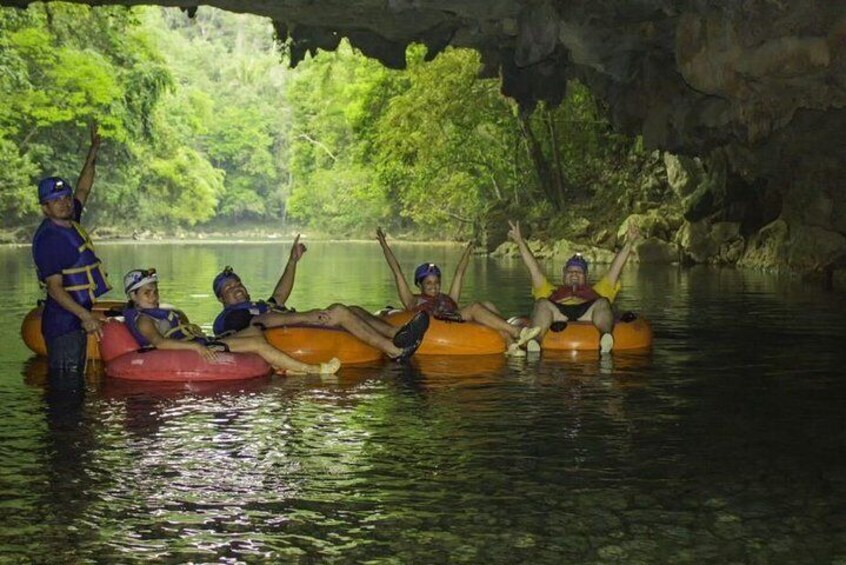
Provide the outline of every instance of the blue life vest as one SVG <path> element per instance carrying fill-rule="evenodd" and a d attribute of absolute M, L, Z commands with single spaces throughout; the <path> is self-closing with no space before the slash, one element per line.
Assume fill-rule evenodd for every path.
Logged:
<path fill-rule="evenodd" d="M 253 302 L 248 301 L 237 304 L 227 305 L 216 318 L 213 324 L 213 331 L 216 336 L 220 336 L 226 332 L 225 323 L 226 317 L 230 314 L 237 311 L 248 311 L 250 315 L 257 316 L 272 311 L 285 312 L 290 310 L 285 307 L 263 301 Z"/>
<path fill-rule="evenodd" d="M 90 309 L 96 297 L 103 295 L 111 289 L 101 263 L 95 253 L 93 243 L 84 229 L 78 222 L 71 222 L 71 229 L 58 229 L 55 233 L 60 233 L 77 250 L 79 254 L 74 264 L 61 271 L 62 277 L 62 286 L 78 304 Z M 40 227 L 33 240 L 34 247 L 41 231 Z M 39 280 L 44 281 L 39 272 Z"/>
<path fill-rule="evenodd" d="M 137 326 L 139 316 L 143 315 L 151 318 L 159 332 L 165 338 L 183 341 L 189 341 L 206 338 L 195 324 L 183 324 L 175 311 L 160 308 L 144 309 L 135 307 L 128 308 L 123 311 L 125 325 L 141 347 L 148 347 L 152 345 L 149 341 L 139 330 Z"/>

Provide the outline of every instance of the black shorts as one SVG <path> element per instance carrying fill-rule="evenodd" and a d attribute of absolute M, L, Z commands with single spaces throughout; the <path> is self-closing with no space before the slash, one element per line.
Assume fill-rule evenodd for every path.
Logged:
<path fill-rule="evenodd" d="M 561 314 L 565 316 L 570 321 L 576 321 L 580 319 L 594 303 L 595 299 L 581 304 L 569 305 L 562 305 L 564 304 L 553 303 L 557 308 Z"/>
<path fill-rule="evenodd" d="M 463 323 L 464 321 L 461 315 L 458 311 L 453 312 L 441 311 L 433 314 L 432 315 L 435 319 L 448 322 Z"/>

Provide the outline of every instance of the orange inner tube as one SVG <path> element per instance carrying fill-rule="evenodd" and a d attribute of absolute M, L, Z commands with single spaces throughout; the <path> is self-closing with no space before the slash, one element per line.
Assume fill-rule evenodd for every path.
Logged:
<path fill-rule="evenodd" d="M 600 333 L 591 322 L 575 322 L 568 322 L 566 328 L 560 332 L 547 332 L 541 344 L 543 350 L 599 350 Z M 615 325 L 612 334 L 614 338 L 614 351 L 629 350 L 642 350 L 651 347 L 653 336 L 651 325 L 646 319 L 639 317 L 630 322 L 618 321 Z"/>
<path fill-rule="evenodd" d="M 503 354 L 505 350 L 505 342 L 503 338 L 497 331 L 473 322 L 450 322 L 430 318 L 430 324 L 420 347 L 416 353 L 420 355 L 482 355 Z M 414 313 L 407 310 L 386 315 L 385 320 L 395 326 L 400 326 L 408 322 Z"/>
<path fill-rule="evenodd" d="M 29 349 L 39 356 L 47 356 L 46 347 L 41 330 L 41 320 L 44 307 L 40 305 L 31 310 L 24 318 L 21 325 L 21 337 Z M 104 300 L 94 304 L 92 312 L 101 314 L 104 318 L 109 311 L 122 311 L 126 305 L 126 301 Z M 87 344 L 88 359 L 101 360 L 99 343 L 95 337 L 89 336 Z M 188 318 L 182 311 L 176 310 L 182 321 L 187 323 Z M 161 306 L 167 308 L 167 304 Z"/>
<path fill-rule="evenodd" d="M 368 363 L 378 361 L 382 358 L 383 352 L 363 342 L 345 330 L 332 328 L 305 326 L 286 326 L 267 329 L 265 335 L 267 341 L 277 349 L 299 361 L 310 364 L 316 364 L 327 361 L 334 357 L 338 358 L 343 365 Z"/>
<path fill-rule="evenodd" d="M 21 335 L 24 342 L 28 348 L 38 355 L 43 356 L 47 356 L 46 347 L 41 330 L 41 320 L 44 307 L 40 305 L 31 310 L 23 319 L 21 327 Z M 122 311 L 126 304 L 126 301 L 115 301 L 109 300 L 95 303 L 91 312 L 99 313 L 105 316 L 109 310 Z M 89 336 L 87 345 L 88 353 L 88 359 L 100 359 L 99 343 L 95 337 Z"/>
<path fill-rule="evenodd" d="M 562 331 L 558 332 L 548 331 L 541 342 L 541 349 L 553 351 L 599 351 L 599 332 L 591 322 L 567 322 L 567 327 Z M 634 351 L 652 348 L 652 326 L 647 319 L 638 316 L 633 320 L 626 322 L 619 320 L 614 324 L 614 351 Z M 508 323 L 523 327 L 530 325 L 532 321 L 527 315 L 509 319 Z"/>

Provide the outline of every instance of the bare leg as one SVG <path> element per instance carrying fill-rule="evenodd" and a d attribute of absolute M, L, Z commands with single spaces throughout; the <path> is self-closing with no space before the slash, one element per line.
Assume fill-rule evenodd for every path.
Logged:
<path fill-rule="evenodd" d="M 481 304 L 489 310 L 498 315 L 502 318 L 502 315 L 498 308 L 497 308 L 495 304 L 490 301 L 483 301 L 479 303 Z"/>
<path fill-rule="evenodd" d="M 316 310 L 301 312 L 269 312 L 253 317 L 251 323 L 259 323 L 268 328 L 301 324 L 319 324 L 316 315 Z"/>
<path fill-rule="evenodd" d="M 290 372 L 309 373 L 335 373 L 340 366 L 338 359 L 333 359 L 319 365 L 310 365 L 296 360 L 273 347 L 261 336 L 255 334 L 252 330 L 258 330 L 254 328 L 248 328 L 246 335 L 240 333 L 220 340 L 228 346 L 232 352 L 256 353 L 277 370 L 282 369 Z"/>
<path fill-rule="evenodd" d="M 580 321 L 591 321 L 601 334 L 612 333 L 614 324 L 613 317 L 613 313 L 610 302 L 607 298 L 598 298 L 591 306 L 580 319 Z"/>
<path fill-rule="evenodd" d="M 382 351 L 392 358 L 401 355 L 403 350 L 395 346 L 388 338 L 381 334 L 364 321 L 349 308 L 340 304 L 334 304 L 327 309 L 330 319 L 329 325 L 343 328 L 356 337 L 366 343 Z"/>
<path fill-rule="evenodd" d="M 540 328 L 540 332 L 537 337 L 538 342 L 542 341 L 550 326 L 555 321 L 568 321 L 567 317 L 563 315 L 551 301 L 545 298 L 536 300 L 532 316 L 532 325 Z"/>
<path fill-rule="evenodd" d="M 349 310 L 373 329 L 388 339 L 392 339 L 397 332 L 399 328 L 390 324 L 383 319 L 372 314 L 359 306 L 348 306 Z"/>
<path fill-rule="evenodd" d="M 501 334 L 508 344 L 513 343 L 520 335 L 520 328 L 507 323 L 508 322 L 496 313 L 492 311 L 483 304 L 477 302 L 463 308 L 460 311 L 462 318 L 467 321 L 473 321 L 496 330 Z"/>

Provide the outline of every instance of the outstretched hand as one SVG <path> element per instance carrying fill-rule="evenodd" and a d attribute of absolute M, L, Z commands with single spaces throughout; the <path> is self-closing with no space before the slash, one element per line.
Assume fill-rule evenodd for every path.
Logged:
<path fill-rule="evenodd" d="M 301 234 L 297 234 L 294 240 L 293 245 L 290 252 L 290 261 L 297 262 L 302 257 L 307 250 L 306 246 L 299 241 Z"/>
<path fill-rule="evenodd" d="M 630 220 L 627 226 L 627 242 L 632 243 L 636 242 L 641 236 L 640 228 L 636 223 Z"/>
<path fill-rule="evenodd" d="M 509 225 L 511 229 L 508 231 L 508 235 L 510 239 L 511 239 L 517 243 L 522 242 L 523 238 L 521 233 L 519 221 L 513 222 L 509 220 Z"/>

